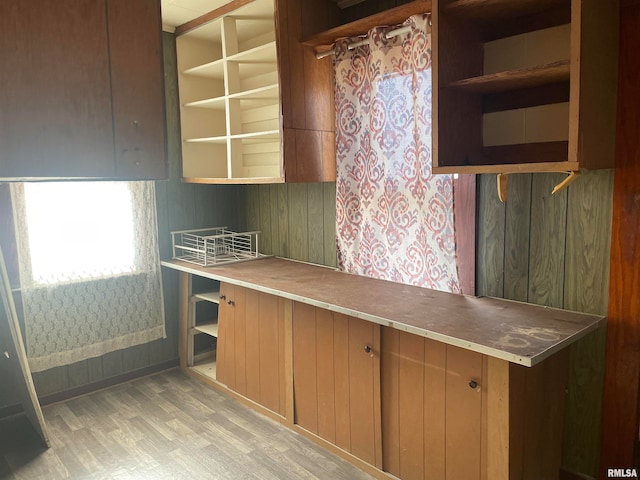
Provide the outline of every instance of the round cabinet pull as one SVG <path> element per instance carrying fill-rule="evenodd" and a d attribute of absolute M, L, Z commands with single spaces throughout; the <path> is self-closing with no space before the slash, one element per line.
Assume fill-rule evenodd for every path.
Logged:
<path fill-rule="evenodd" d="M 222 300 L 226 300 L 226 296 L 224 295 L 220 295 L 220 299 Z"/>
<path fill-rule="evenodd" d="M 364 347 L 364 351 L 367 353 L 371 353 L 372 349 L 371 346 L 367 345 Z"/>
<path fill-rule="evenodd" d="M 227 304 L 232 306 L 236 304 L 235 303 L 233 300 L 229 300 L 228 299 Z"/>
<path fill-rule="evenodd" d="M 478 383 L 474 380 L 470 380 L 468 384 L 470 388 L 474 389 L 478 388 Z"/>

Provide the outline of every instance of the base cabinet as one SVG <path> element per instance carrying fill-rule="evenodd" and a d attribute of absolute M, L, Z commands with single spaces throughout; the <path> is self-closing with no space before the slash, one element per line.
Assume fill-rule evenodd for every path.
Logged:
<path fill-rule="evenodd" d="M 286 410 L 284 351 L 284 318 L 285 300 L 275 296 L 221 282 L 220 299 L 217 362 L 217 381 L 239 394 L 284 417 Z"/>
<path fill-rule="evenodd" d="M 380 327 L 370 322 L 300 303 L 294 301 L 293 312 L 293 361 L 295 420 L 296 424 L 370 464 L 382 468 L 382 449 L 380 415 Z"/>
<path fill-rule="evenodd" d="M 387 479 L 389 474 L 404 480 L 422 479 L 509 480 L 558 480 L 561 459 L 564 402 L 568 365 L 568 350 L 564 349 L 530 368 L 347 315 L 220 281 L 217 341 L 217 373 L 215 379 L 196 376 L 233 395 L 314 440 L 378 478 Z M 182 323 L 185 327 L 190 293 L 188 274 L 182 273 Z M 185 356 L 188 336 L 181 336 L 181 359 Z M 199 373 L 183 361 L 183 367 L 195 374 Z"/>
<path fill-rule="evenodd" d="M 452 478 L 487 480 L 510 480 L 558 479 L 561 458 L 564 400 L 568 361 L 565 351 L 560 352 L 536 366 L 528 368 L 397 330 L 382 328 L 381 353 L 381 369 L 383 470 L 403 480 Z"/>

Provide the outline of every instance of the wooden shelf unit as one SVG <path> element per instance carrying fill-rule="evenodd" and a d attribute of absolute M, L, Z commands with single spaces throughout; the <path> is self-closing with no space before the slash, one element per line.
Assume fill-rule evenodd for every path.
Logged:
<path fill-rule="evenodd" d="M 202 312 L 198 312 L 198 304 L 220 304 L 220 282 L 198 278 L 199 284 L 194 287 L 191 281 L 188 306 L 187 330 L 186 335 L 187 339 L 186 366 L 203 375 L 216 380 L 216 370 L 219 308 L 213 313 L 207 311 L 205 319 L 200 318 Z M 201 335 L 205 337 L 207 341 L 199 341 L 195 338 Z M 207 290 L 202 290 L 203 286 Z"/>
<path fill-rule="evenodd" d="M 433 0 L 433 143 L 434 149 L 433 170 L 437 173 L 480 173 L 565 172 L 613 166 L 617 80 L 617 54 L 618 2 L 599 2 L 595 0 Z"/>
<path fill-rule="evenodd" d="M 177 43 L 183 150 L 183 177 L 185 181 L 197 183 L 256 183 L 285 181 L 280 145 L 281 115 L 273 0 L 255 0 L 211 21 L 186 32 L 177 38 Z"/>

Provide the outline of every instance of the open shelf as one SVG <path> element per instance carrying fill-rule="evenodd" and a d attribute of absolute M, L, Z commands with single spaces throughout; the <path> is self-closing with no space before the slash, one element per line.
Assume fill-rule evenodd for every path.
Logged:
<path fill-rule="evenodd" d="M 442 6 L 441 11 L 458 16 L 470 19 L 481 20 L 486 20 L 509 19 L 531 15 L 555 8 L 565 6 L 568 2 L 564 0 L 457 0 L 441 1 Z"/>
<path fill-rule="evenodd" d="M 183 180 L 194 183 L 252 183 L 252 178 L 261 183 L 267 178 L 278 182 L 283 179 L 284 171 L 281 150 L 281 112 L 273 0 L 254 0 L 207 23 L 177 37 L 178 62 L 183 150 Z M 207 50 L 207 44 L 211 46 L 212 53 Z"/>
<path fill-rule="evenodd" d="M 213 323 L 208 323 L 197 325 L 194 327 L 196 331 L 209 335 L 213 337 L 217 337 L 218 335 L 218 323 L 216 322 L 211 322 Z"/>
<path fill-rule="evenodd" d="M 565 60 L 543 65 L 539 65 L 531 67 L 507 71 L 460 80 L 450 83 L 449 87 L 473 92 L 484 93 L 494 93 L 534 87 L 569 81 L 570 77 L 570 68 L 569 61 Z"/>
<path fill-rule="evenodd" d="M 194 365 L 189 367 L 194 371 L 202 375 L 215 380 L 216 378 L 216 354 L 215 350 L 199 354 L 194 357 Z"/>
<path fill-rule="evenodd" d="M 199 300 L 207 301 L 213 303 L 217 303 L 219 304 L 220 299 L 220 295 L 219 290 L 215 290 L 215 291 L 196 293 L 193 294 L 193 297 Z"/>
<path fill-rule="evenodd" d="M 585 168 L 607 168 L 612 166 L 615 141 L 615 121 L 617 1 L 607 2 L 576 0 L 433 0 L 433 131 L 434 137 L 433 172 L 440 173 L 570 172 Z"/>

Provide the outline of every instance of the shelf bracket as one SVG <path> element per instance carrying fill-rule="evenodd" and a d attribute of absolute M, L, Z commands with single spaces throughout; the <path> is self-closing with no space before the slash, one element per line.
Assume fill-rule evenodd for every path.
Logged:
<path fill-rule="evenodd" d="M 562 190 L 568 186 L 579 177 L 579 171 L 569 171 L 571 172 L 567 172 L 568 176 L 555 186 L 552 192 L 552 194 L 554 194 Z"/>
<path fill-rule="evenodd" d="M 498 197 L 503 204 L 507 198 L 508 184 L 508 174 L 504 173 L 498 173 L 497 176 L 497 187 Z"/>

